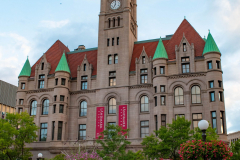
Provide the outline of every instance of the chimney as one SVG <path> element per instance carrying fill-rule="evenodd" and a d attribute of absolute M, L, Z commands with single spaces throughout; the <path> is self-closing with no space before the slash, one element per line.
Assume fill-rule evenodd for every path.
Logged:
<path fill-rule="evenodd" d="M 77 49 L 78 50 L 85 50 L 85 46 L 83 45 L 79 45 Z"/>

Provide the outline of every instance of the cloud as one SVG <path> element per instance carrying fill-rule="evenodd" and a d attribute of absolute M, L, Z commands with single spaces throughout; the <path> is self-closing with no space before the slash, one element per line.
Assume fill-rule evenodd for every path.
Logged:
<path fill-rule="evenodd" d="M 61 28 L 65 26 L 69 23 L 69 20 L 55 21 L 44 20 L 40 22 L 42 24 L 39 26 L 50 29 Z"/>

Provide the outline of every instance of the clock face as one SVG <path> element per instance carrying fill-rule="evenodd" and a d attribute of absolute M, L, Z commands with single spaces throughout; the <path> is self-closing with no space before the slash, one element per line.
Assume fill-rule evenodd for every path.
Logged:
<path fill-rule="evenodd" d="M 114 0 L 111 4 L 111 8 L 115 10 L 119 8 L 121 4 L 119 0 Z"/>

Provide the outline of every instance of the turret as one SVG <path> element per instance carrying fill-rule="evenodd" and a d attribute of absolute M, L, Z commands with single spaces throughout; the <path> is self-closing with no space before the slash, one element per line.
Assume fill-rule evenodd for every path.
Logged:
<path fill-rule="evenodd" d="M 54 93 L 53 98 L 54 96 L 53 103 L 53 107 L 51 119 L 52 124 L 50 125 L 54 125 L 54 137 L 51 137 L 51 140 L 56 141 L 62 140 L 66 140 L 66 135 L 67 115 L 68 111 L 67 110 L 69 102 L 69 96 L 70 98 L 69 91 L 69 87 L 70 71 L 66 57 L 65 53 L 64 52 L 61 58 L 55 71 L 55 82 Z M 62 128 L 62 135 L 58 135 L 57 132 L 58 132 L 58 128 Z"/>
<path fill-rule="evenodd" d="M 221 59 L 221 53 L 214 39 L 209 30 L 209 32 L 204 49 L 203 54 L 205 58 L 205 63 L 206 67 L 205 68 L 207 72 L 206 77 L 206 84 L 208 84 L 208 91 L 210 106 L 209 111 L 211 119 L 215 119 L 217 120 L 212 120 L 211 124 L 213 128 L 217 128 L 217 133 L 223 135 L 221 134 L 226 134 L 226 126 L 223 126 L 220 124 L 226 124 L 224 101 L 223 90 L 222 78 Z M 220 121 L 225 121 L 224 123 Z"/>

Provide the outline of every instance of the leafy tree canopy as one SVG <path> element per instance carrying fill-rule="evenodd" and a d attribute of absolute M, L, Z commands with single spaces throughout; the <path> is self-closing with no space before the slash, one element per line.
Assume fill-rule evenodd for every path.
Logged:
<path fill-rule="evenodd" d="M 230 159 L 235 160 L 239 160 L 240 158 L 240 140 L 237 141 L 233 142 L 235 143 L 231 143 L 231 150 L 233 154 L 232 158 Z"/>

